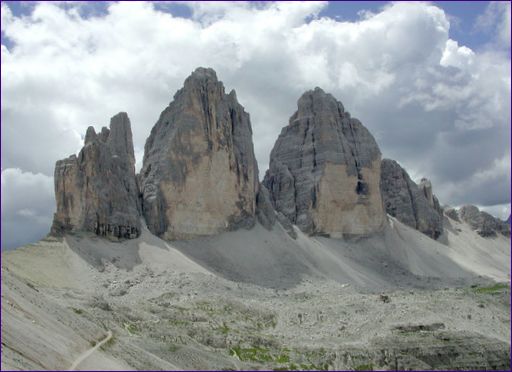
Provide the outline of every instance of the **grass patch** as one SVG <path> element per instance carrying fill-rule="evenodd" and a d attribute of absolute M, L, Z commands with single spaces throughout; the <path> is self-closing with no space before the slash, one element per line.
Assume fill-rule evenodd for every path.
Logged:
<path fill-rule="evenodd" d="M 485 287 L 481 287 L 473 288 L 473 292 L 480 294 L 496 294 L 501 292 L 506 289 L 509 289 L 509 285 L 508 285 L 504 283 L 498 283 L 491 286 Z"/>
<path fill-rule="evenodd" d="M 73 312 L 79 315 L 83 314 L 83 310 L 78 308 L 70 308 L 74 311 Z"/>
<path fill-rule="evenodd" d="M 273 363 L 285 364 L 290 363 L 289 351 L 288 349 L 284 349 L 273 352 L 267 348 L 261 347 L 241 348 L 240 346 L 236 346 L 232 348 L 231 347 L 230 352 L 231 356 L 235 357 L 242 361 L 248 361 L 262 363 L 275 362 Z M 296 368 L 287 368 L 290 366 L 283 366 L 284 370 L 291 369 L 298 369 Z"/>
<path fill-rule="evenodd" d="M 290 361 L 289 355 L 287 354 L 279 354 L 275 359 L 276 362 L 279 363 L 289 363 Z"/>
<path fill-rule="evenodd" d="M 135 324 L 129 323 L 124 323 L 123 325 L 124 329 L 130 333 L 132 335 L 137 334 L 138 332 L 138 328 Z"/>
<path fill-rule="evenodd" d="M 217 329 L 223 334 L 226 335 L 229 333 L 230 329 L 226 324 L 224 321 L 222 325 L 220 328 Z"/>
<path fill-rule="evenodd" d="M 169 347 L 169 351 L 171 352 L 175 352 L 179 350 L 180 348 L 180 346 L 175 344 L 171 344 Z"/>
<path fill-rule="evenodd" d="M 189 321 L 180 319 L 169 319 L 169 324 L 173 325 L 174 326 L 185 326 L 189 324 Z"/>
<path fill-rule="evenodd" d="M 100 348 L 103 351 L 105 351 L 112 346 L 113 346 L 116 341 L 115 336 L 112 336 L 108 341 L 103 344 Z"/>

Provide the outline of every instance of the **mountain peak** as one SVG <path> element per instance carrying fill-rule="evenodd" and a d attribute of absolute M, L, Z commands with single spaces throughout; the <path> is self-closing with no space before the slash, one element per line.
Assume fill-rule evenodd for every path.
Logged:
<path fill-rule="evenodd" d="M 192 72 L 192 74 L 188 77 L 195 80 L 209 80 L 218 81 L 217 75 L 214 69 L 211 68 L 199 67 Z"/>
<path fill-rule="evenodd" d="M 331 94 L 316 86 L 314 89 L 304 92 L 297 102 L 298 109 L 297 113 L 298 117 L 309 116 L 315 114 L 330 113 L 339 116 L 344 115 L 344 107 L 342 103 L 336 100 L 336 98 Z"/>
<path fill-rule="evenodd" d="M 199 67 L 185 80 L 184 87 L 175 94 L 173 102 L 164 110 L 146 142 L 144 160 L 140 178 L 145 216 L 150 231 L 166 239 L 189 239 L 199 236 L 212 235 L 241 226 L 253 226 L 255 217 L 255 198 L 258 187 L 258 171 L 252 141 L 252 132 L 249 116 L 237 101 L 234 90 L 227 96 L 222 82 L 218 80 L 214 69 Z"/>

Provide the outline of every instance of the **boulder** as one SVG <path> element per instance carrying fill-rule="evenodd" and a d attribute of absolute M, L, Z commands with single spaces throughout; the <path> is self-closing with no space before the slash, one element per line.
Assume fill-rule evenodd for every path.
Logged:
<path fill-rule="evenodd" d="M 174 95 L 174 99 L 161 114 L 146 142 L 142 169 L 139 178 L 143 201 L 143 212 L 150 231 L 167 240 L 185 239 L 216 234 L 242 227 L 251 227 L 255 221 L 255 208 L 258 189 L 258 169 L 253 149 L 251 125 L 249 115 L 238 102 L 235 91 L 226 94 L 223 83 L 218 80 L 214 70 L 207 68 L 198 68 L 185 80 L 184 87 Z"/>
<path fill-rule="evenodd" d="M 360 121 L 350 116 L 339 101 L 318 87 L 303 94 L 298 101 L 298 109 L 291 117 L 287 126 L 283 128 L 271 152 L 269 169 L 266 173 L 263 183 L 269 191 L 274 208 L 305 233 L 327 235 L 333 237 L 370 234 L 382 230 L 386 223 L 379 187 L 380 175 L 380 151 L 373 137 Z"/>
<path fill-rule="evenodd" d="M 111 118 L 110 129 L 104 127 L 98 135 L 92 126 L 87 129 L 84 145 L 78 156 L 73 155 L 65 159 L 57 161 L 54 176 L 57 210 L 55 214 L 51 231 L 52 235 L 60 235 L 67 232 L 82 231 L 89 231 L 113 239 L 128 239 L 137 237 L 141 232 L 140 222 L 141 212 L 135 172 L 135 161 L 130 121 L 126 113 L 120 113 Z"/>

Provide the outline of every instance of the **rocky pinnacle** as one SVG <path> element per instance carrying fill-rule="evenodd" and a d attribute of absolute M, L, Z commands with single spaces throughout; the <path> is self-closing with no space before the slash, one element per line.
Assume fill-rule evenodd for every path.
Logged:
<path fill-rule="evenodd" d="M 235 92 L 225 93 L 224 85 L 218 80 L 214 70 L 207 68 L 197 68 L 185 81 L 183 88 L 176 93 L 172 102 L 161 114 L 146 142 L 143 165 L 140 176 L 140 182 L 143 201 L 143 211 L 149 229 L 155 234 L 166 239 L 188 239 L 200 236 L 211 235 L 243 226 L 250 227 L 255 223 L 255 207 L 258 188 L 258 169 L 253 150 L 252 133 L 249 115 L 238 102 Z"/>
<path fill-rule="evenodd" d="M 318 87 L 303 94 L 298 101 L 298 109 L 291 117 L 287 126 L 283 128 L 270 155 L 270 166 L 263 183 L 269 190 L 274 207 L 304 232 L 311 234 L 323 234 L 335 237 L 350 235 L 364 235 L 382 230 L 386 220 L 379 189 L 380 175 L 380 151 L 373 137 L 360 121 L 351 117 L 340 102 Z"/>
<path fill-rule="evenodd" d="M 135 162 L 130 121 L 126 113 L 120 113 L 111 118 L 110 129 L 103 127 L 100 133 L 96 133 L 92 126 L 87 129 L 83 147 L 78 156 L 73 155 L 65 159 L 57 161 L 54 174 L 55 192 L 57 207 L 52 227 L 52 233 L 58 235 L 71 231 L 89 231 L 113 239 L 124 239 L 137 237 L 140 232 L 140 218 L 141 214 L 134 166 Z"/>

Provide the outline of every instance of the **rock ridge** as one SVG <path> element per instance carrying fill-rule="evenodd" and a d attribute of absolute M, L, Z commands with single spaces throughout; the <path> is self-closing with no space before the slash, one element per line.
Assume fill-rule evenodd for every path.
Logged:
<path fill-rule="evenodd" d="M 480 211 L 475 205 L 466 205 L 461 207 L 457 213 L 461 220 L 465 222 L 482 237 L 496 237 L 499 233 L 509 238 L 510 234 L 510 226 L 508 223 L 497 218 L 484 211 Z"/>
<path fill-rule="evenodd" d="M 437 199 L 432 192 L 432 186 L 430 181 L 426 179 L 422 179 L 419 185 L 412 181 L 407 172 L 396 161 L 388 159 L 383 159 L 381 165 L 381 176 L 380 187 L 386 212 L 403 223 L 420 231 L 431 238 L 436 239 L 443 233 L 443 218 L 442 210 Z"/>

